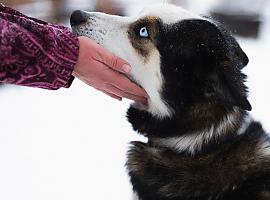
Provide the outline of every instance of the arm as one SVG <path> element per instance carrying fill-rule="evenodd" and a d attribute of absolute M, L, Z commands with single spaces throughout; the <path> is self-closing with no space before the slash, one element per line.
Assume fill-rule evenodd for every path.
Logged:
<path fill-rule="evenodd" d="M 79 50 L 79 43 L 77 37 L 67 28 L 62 26 L 50 24 L 42 21 L 27 17 L 20 13 L 0 4 L 0 82 L 7 83 L 50 89 L 57 89 L 61 87 L 68 87 L 71 83 L 73 79 L 72 73 L 78 58 Z"/>
<path fill-rule="evenodd" d="M 116 99 L 126 98 L 145 103 L 148 97 L 144 90 L 132 82 L 125 76 L 130 70 L 127 62 L 115 56 L 88 38 L 82 37 L 77 38 L 68 28 L 62 26 L 49 24 L 40 20 L 28 17 L 17 11 L 11 9 L 0 4 L 0 82 L 50 89 L 57 89 L 61 87 L 68 87 L 74 78 L 72 74 L 93 87 Z"/>

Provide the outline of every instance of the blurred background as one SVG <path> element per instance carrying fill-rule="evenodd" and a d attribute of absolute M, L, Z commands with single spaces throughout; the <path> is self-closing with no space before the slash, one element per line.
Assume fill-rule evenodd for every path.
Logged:
<path fill-rule="evenodd" d="M 0 200 L 71 200 L 78 199 L 82 200 L 91 199 L 103 200 L 108 199 L 131 199 L 132 191 L 125 168 L 126 154 L 129 142 L 133 140 L 146 140 L 134 132 L 125 118 L 125 113 L 130 103 L 129 101 L 118 102 L 90 88 L 76 79 L 70 89 L 51 91 L 8 85 L 0 87 L 0 108 L 1 112 L 0 119 L 1 124 L 0 133 Z M 270 131 L 270 94 L 269 83 L 270 29 L 270 0 L 172 0 L 166 2 L 170 2 L 202 15 L 211 16 L 223 23 L 234 33 L 242 47 L 250 59 L 250 64 L 243 70 L 248 76 L 247 84 L 250 89 L 250 100 L 253 106 L 252 116 L 256 119 L 262 121 L 266 130 Z M 33 17 L 38 18 L 54 23 L 62 23 L 69 26 L 69 17 L 72 12 L 77 9 L 102 11 L 110 14 L 127 15 L 135 15 L 146 5 L 165 2 L 161 0 L 1 0 L 1 2 Z"/>

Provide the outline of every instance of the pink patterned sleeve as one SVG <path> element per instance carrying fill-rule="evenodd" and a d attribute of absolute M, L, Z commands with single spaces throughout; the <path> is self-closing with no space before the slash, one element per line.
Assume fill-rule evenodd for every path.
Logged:
<path fill-rule="evenodd" d="M 79 45 L 78 38 L 66 27 L 58 25 L 54 25 L 35 19 L 26 16 L 12 9 L 0 4 L 0 82 L 49 89 L 53 90 L 62 87 L 69 87 L 73 80 L 72 72 L 78 58 L 79 50 Z"/>

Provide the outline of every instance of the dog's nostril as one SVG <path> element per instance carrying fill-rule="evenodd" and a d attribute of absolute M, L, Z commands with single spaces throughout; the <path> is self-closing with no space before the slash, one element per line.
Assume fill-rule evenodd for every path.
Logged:
<path fill-rule="evenodd" d="M 79 25 L 87 21 L 87 18 L 84 12 L 79 10 L 77 10 L 73 12 L 70 18 L 70 22 L 71 26 L 74 26 Z"/>

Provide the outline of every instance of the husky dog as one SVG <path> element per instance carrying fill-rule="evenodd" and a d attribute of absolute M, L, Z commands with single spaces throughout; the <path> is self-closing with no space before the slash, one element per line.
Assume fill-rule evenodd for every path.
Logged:
<path fill-rule="evenodd" d="M 115 54 L 128 61 L 133 67 L 129 78 L 140 85 L 147 91 L 149 98 L 148 106 L 133 103 L 127 112 L 127 116 L 134 129 L 148 138 L 148 143 L 132 142 L 128 155 L 127 167 L 134 190 L 140 200 L 265 200 L 270 200 L 270 140 L 260 123 L 253 120 L 248 113 L 252 108 L 247 98 L 247 88 L 244 84 L 246 77 L 241 71 L 248 63 L 248 58 L 234 38 L 219 24 L 210 19 L 198 16 L 173 5 L 155 5 L 145 9 L 136 17 L 122 17 L 93 12 L 76 11 L 72 14 L 71 21 L 73 31 L 79 36 L 87 36 Z"/>

